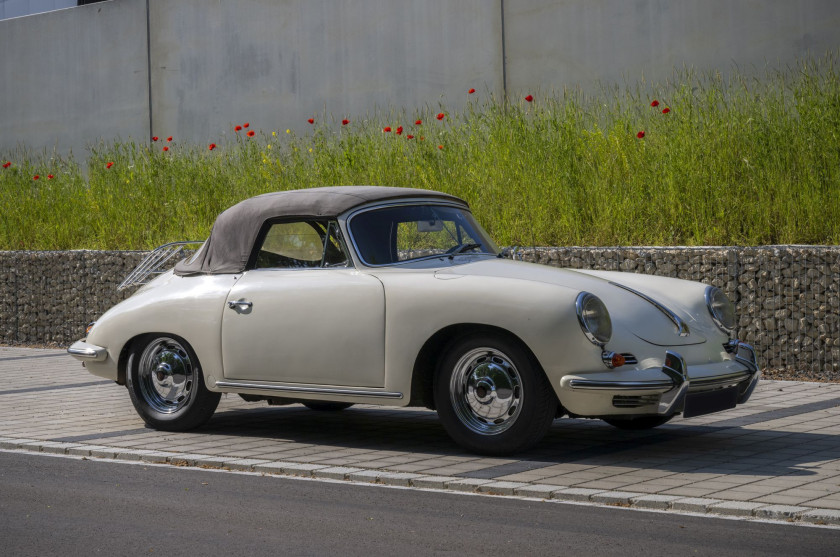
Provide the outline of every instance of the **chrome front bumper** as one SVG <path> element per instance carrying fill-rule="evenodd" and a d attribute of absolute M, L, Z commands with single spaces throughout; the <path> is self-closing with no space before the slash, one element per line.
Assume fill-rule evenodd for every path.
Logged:
<path fill-rule="evenodd" d="M 82 340 L 79 340 L 71 345 L 67 350 L 70 355 L 83 362 L 90 361 L 104 361 L 107 357 L 107 349 L 102 347 L 87 343 Z"/>
<path fill-rule="evenodd" d="M 760 375 L 755 351 L 752 346 L 742 342 L 738 342 L 734 351 L 735 361 L 742 365 L 744 369 L 725 374 L 691 379 L 688 373 L 688 367 L 680 354 L 672 351 L 666 351 L 666 358 L 661 370 L 664 376 L 660 379 L 647 381 L 595 380 L 576 378 L 569 381 L 568 386 L 575 391 L 610 391 L 614 394 L 648 392 L 655 394 L 661 393 L 655 414 L 668 415 L 683 412 L 689 391 L 695 392 L 710 391 L 738 386 L 736 402 L 740 404 L 747 401 L 757 385 Z"/>

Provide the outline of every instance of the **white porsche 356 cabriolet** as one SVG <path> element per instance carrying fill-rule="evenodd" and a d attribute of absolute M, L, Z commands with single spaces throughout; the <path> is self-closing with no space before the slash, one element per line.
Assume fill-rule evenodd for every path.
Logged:
<path fill-rule="evenodd" d="M 434 191 L 378 187 L 332 187 L 264 194 L 239 203 L 219 215 L 209 237 L 192 256 L 141 287 L 135 294 L 105 313 L 69 351 L 94 374 L 126 386 L 136 410 L 149 426 L 165 430 L 187 430 L 204 424 L 215 411 L 221 393 L 237 393 L 247 400 L 266 400 L 271 404 L 301 403 L 316 410 L 339 410 L 357 403 L 435 408 L 448 434 L 465 448 L 483 454 L 508 454 L 537 444 L 557 416 L 598 418 L 623 429 L 655 428 L 677 415 L 694 416 L 733 408 L 749 398 L 760 375 L 753 348 L 730 337 L 736 324 L 733 305 L 719 289 L 694 282 L 639 274 L 561 269 L 504 259 L 462 199 Z"/>

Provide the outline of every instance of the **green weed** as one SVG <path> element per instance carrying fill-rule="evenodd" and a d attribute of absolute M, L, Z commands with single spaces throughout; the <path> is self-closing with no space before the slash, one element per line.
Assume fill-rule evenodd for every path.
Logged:
<path fill-rule="evenodd" d="M 607 89 L 591 94 L 568 90 L 503 101 L 486 93 L 471 94 L 465 110 L 449 112 L 444 106 L 355 118 L 345 125 L 322 114 L 304 134 L 259 129 L 258 122 L 215 148 L 169 141 L 98 144 L 88 149 L 84 171 L 73 159 L 17 151 L 0 158 L 12 164 L 0 170 L 0 249 L 144 249 L 178 239 L 205 239 L 218 212 L 241 200 L 264 192 L 329 185 L 368 184 L 428 188 L 447 192 L 468 200 L 477 217 L 500 245 L 697 245 L 840 244 L 840 86 L 833 56 L 755 78 L 677 71 L 668 83 Z"/>

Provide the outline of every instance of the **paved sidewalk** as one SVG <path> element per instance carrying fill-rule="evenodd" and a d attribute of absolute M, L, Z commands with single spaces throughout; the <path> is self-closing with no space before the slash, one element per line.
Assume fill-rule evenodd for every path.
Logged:
<path fill-rule="evenodd" d="M 762 381 L 748 404 L 732 411 L 690 419 L 677 419 L 657 429 L 643 432 L 619 431 L 598 420 L 558 419 L 538 448 L 510 458 L 484 458 L 463 451 L 448 438 L 434 412 L 423 409 L 392 409 L 360 405 L 339 413 L 313 412 L 299 405 L 269 408 L 265 403 L 248 403 L 233 395 L 226 395 L 208 426 L 191 433 L 165 433 L 147 429 L 134 410 L 124 388 L 92 376 L 64 351 L 0 347 L 0 448 L 235 469 L 269 473 L 607 504 L 840 525 L 840 384 Z"/>

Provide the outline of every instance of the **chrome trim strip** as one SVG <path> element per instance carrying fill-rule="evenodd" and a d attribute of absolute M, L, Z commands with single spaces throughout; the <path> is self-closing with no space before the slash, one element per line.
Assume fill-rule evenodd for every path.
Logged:
<path fill-rule="evenodd" d="M 689 336 L 690 332 L 687 324 L 681 320 L 679 316 L 671 310 L 659 302 L 648 296 L 638 291 L 619 283 L 610 281 L 609 284 L 623 289 L 636 295 L 650 303 L 659 310 L 671 320 L 677 328 L 678 333 L 680 337 L 684 337 Z"/>
<path fill-rule="evenodd" d="M 569 386 L 573 389 L 582 390 L 620 390 L 635 391 L 642 390 L 646 391 L 663 390 L 671 390 L 674 386 L 673 380 L 645 381 L 606 381 L 596 380 L 574 379 L 569 382 Z"/>
<path fill-rule="evenodd" d="M 76 342 L 67 349 L 68 354 L 80 360 L 93 361 L 102 361 L 106 359 L 107 355 L 107 349 L 105 348 L 90 344 L 80 340 Z"/>
<path fill-rule="evenodd" d="M 750 378 L 751 374 L 749 371 L 745 370 L 725 375 L 691 379 L 691 384 L 692 388 L 700 386 L 706 387 L 719 385 L 734 384 L 742 382 Z"/>
<path fill-rule="evenodd" d="M 250 389 L 277 392 L 281 392 L 307 394 L 322 394 L 346 396 L 399 399 L 403 399 L 403 394 L 398 392 L 376 391 L 368 391 L 351 389 L 320 387 L 305 387 L 289 386 L 267 385 L 262 384 L 228 381 L 216 381 L 215 386 L 219 388 L 232 389 Z"/>

